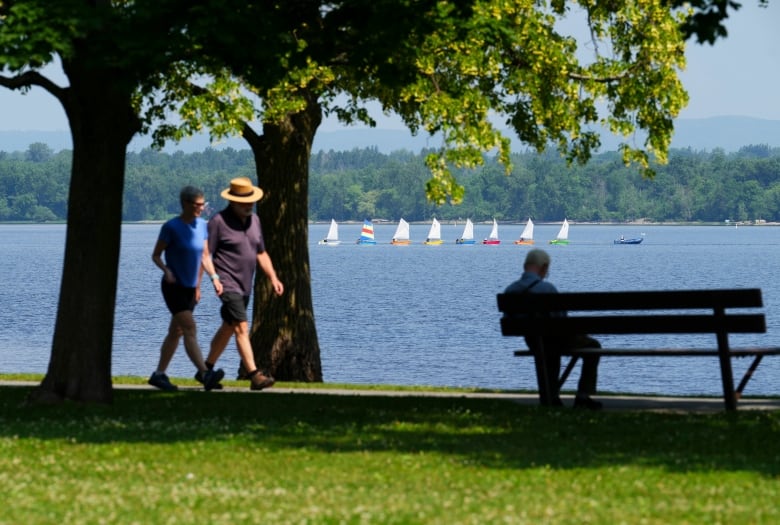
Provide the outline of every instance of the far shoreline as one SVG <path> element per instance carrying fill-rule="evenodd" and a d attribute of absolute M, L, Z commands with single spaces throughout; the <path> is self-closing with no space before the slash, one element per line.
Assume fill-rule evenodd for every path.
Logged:
<path fill-rule="evenodd" d="M 701 226 L 724 227 L 754 226 L 758 227 L 771 226 L 769 227 L 780 226 L 780 222 L 766 221 L 725 221 L 721 222 L 703 221 L 667 221 L 659 222 L 646 220 L 624 221 L 580 221 L 567 219 L 570 225 L 609 226 Z M 0 226 L 21 225 L 67 225 L 67 221 L 0 221 Z M 169 219 L 149 219 L 151 220 L 127 221 L 122 221 L 121 225 L 161 225 Z M 497 220 L 498 225 L 524 225 L 527 220 Z M 382 219 L 372 219 L 374 226 L 396 225 L 397 221 Z M 465 225 L 465 219 L 439 220 L 442 225 Z M 308 225 L 330 225 L 330 220 L 309 220 Z M 560 225 L 563 221 L 535 221 L 535 225 Z M 359 225 L 365 221 L 359 220 L 345 220 L 343 221 L 335 221 L 339 224 L 348 224 Z M 407 221 L 413 225 L 430 225 L 430 220 L 426 221 Z M 474 221 L 474 225 L 492 225 L 492 220 Z"/>

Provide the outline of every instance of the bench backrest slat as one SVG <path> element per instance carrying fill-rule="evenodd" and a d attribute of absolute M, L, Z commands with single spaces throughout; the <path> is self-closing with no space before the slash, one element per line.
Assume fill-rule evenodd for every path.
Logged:
<path fill-rule="evenodd" d="M 501 319 L 502 334 L 509 336 L 534 335 L 551 336 L 565 333 L 600 334 L 634 334 L 715 333 L 722 331 L 729 333 L 766 333 L 765 315 L 761 314 L 728 314 L 722 317 L 711 315 L 665 315 L 659 314 L 628 316 L 615 315 L 595 316 L 576 316 L 544 318 L 529 318 L 505 317 Z"/>
<path fill-rule="evenodd" d="M 746 289 L 679 290 L 604 292 L 570 292 L 554 294 L 501 294 L 497 296 L 499 310 L 506 313 L 521 314 L 532 312 L 559 311 L 575 311 L 631 310 L 686 309 L 746 308 L 763 306 L 760 288 Z"/>

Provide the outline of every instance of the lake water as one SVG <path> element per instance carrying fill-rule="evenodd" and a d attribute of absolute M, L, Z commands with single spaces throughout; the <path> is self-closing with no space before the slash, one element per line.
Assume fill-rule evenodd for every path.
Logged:
<path fill-rule="evenodd" d="M 521 339 L 501 337 L 495 295 L 520 275 L 527 246 L 512 245 L 523 225 L 500 225 L 501 245 L 454 245 L 464 225 L 442 224 L 443 246 L 421 245 L 429 226 L 411 225 L 412 246 L 389 246 L 396 225 L 376 225 L 377 246 L 356 246 L 361 224 L 340 224 L 341 246 L 317 246 L 328 225 L 311 225 L 309 238 L 314 306 L 326 382 L 536 389 L 532 360 L 512 357 L 513 350 L 524 345 Z M 536 246 L 548 249 L 553 258 L 550 279 L 562 291 L 736 287 L 762 287 L 769 334 L 732 337 L 733 344 L 780 345 L 780 228 L 771 226 L 608 226 L 572 224 L 569 246 L 548 246 L 547 241 L 555 237 L 559 225 L 536 225 Z M 4 253 L 4 277 L 0 292 L 0 372 L 46 372 L 55 318 L 65 234 L 63 225 L 0 225 L 0 240 Z M 159 273 L 150 256 L 160 225 L 124 225 L 114 335 L 113 374 L 146 376 L 154 369 L 169 317 L 159 292 Z M 599 379 L 599 390 L 644 393 L 721 394 L 717 359 L 603 359 Z M 204 286 L 203 300 L 196 309 L 200 341 L 205 350 L 219 323 L 219 304 L 210 287 Z M 779 394 L 780 358 L 765 358 L 745 394 Z M 668 336 L 612 336 L 611 340 L 622 345 L 714 345 L 714 337 Z M 181 346 L 168 371 L 172 377 L 191 377 L 194 371 Z M 232 378 L 239 361 L 232 343 L 219 363 Z M 643 244 L 616 246 L 611 242 L 620 236 L 644 236 Z M 490 224 L 475 225 L 477 240 L 489 235 Z M 737 378 L 749 363 L 742 359 L 734 362 Z M 566 386 L 576 385 L 576 372 Z"/>

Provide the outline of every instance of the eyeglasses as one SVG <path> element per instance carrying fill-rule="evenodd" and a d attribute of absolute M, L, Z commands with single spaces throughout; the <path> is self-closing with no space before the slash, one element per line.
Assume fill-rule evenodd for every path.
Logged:
<path fill-rule="evenodd" d="M 206 203 L 205 202 L 201 202 L 189 201 L 189 203 L 196 207 L 204 207 Z"/>

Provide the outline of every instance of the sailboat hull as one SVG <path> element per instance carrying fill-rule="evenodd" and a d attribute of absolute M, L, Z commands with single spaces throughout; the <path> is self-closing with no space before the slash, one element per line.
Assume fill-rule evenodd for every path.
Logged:
<path fill-rule="evenodd" d="M 339 245 L 341 241 L 339 240 L 327 239 L 323 239 L 318 242 L 319 245 L 327 245 L 334 246 Z"/>
<path fill-rule="evenodd" d="M 423 244 L 428 245 L 439 245 L 443 244 L 443 240 L 439 239 L 431 239 L 423 242 Z"/>
<path fill-rule="evenodd" d="M 392 245 L 399 245 L 403 246 L 410 245 L 411 241 L 408 239 L 392 239 L 391 242 Z"/>
<path fill-rule="evenodd" d="M 456 239 L 456 244 L 467 245 L 473 245 L 475 244 L 475 240 L 471 239 Z"/>
<path fill-rule="evenodd" d="M 517 240 L 513 242 L 515 243 L 513 244 L 520 245 L 533 245 L 535 241 L 531 240 Z"/>
<path fill-rule="evenodd" d="M 554 239 L 549 241 L 549 244 L 554 245 L 568 245 L 570 240 L 566 239 Z"/>
<path fill-rule="evenodd" d="M 500 244 L 501 241 L 497 239 L 484 239 L 482 242 L 482 244 L 489 245 L 496 245 Z"/>

